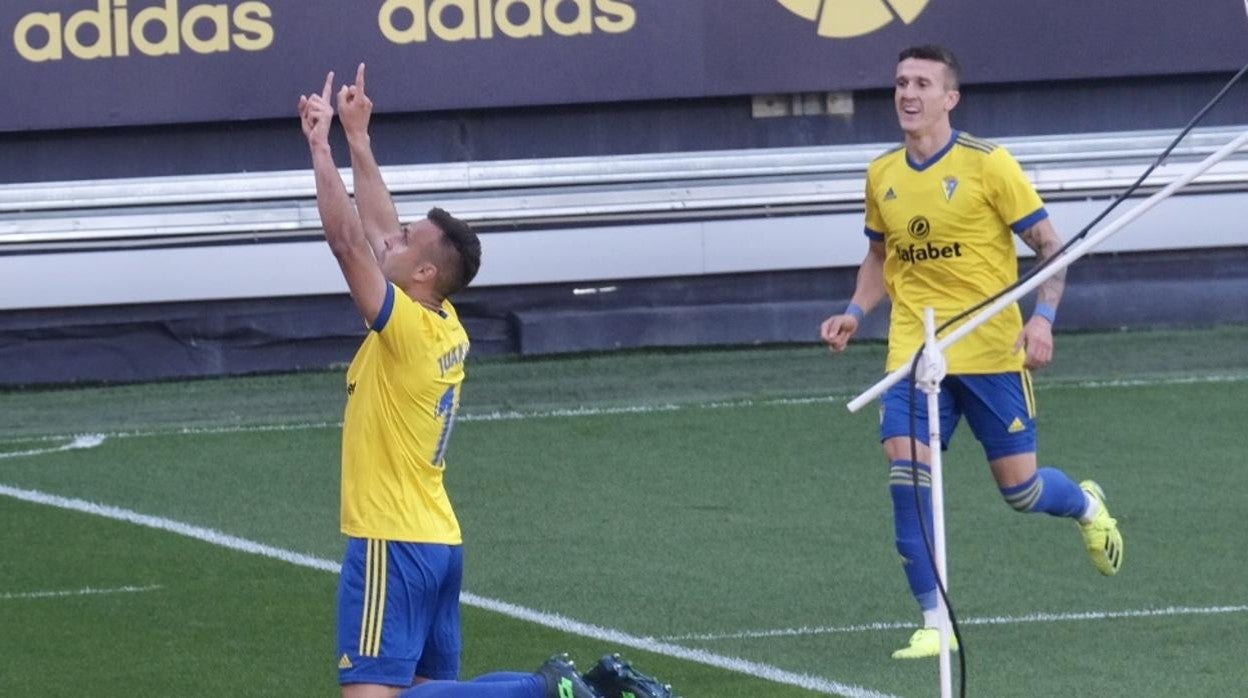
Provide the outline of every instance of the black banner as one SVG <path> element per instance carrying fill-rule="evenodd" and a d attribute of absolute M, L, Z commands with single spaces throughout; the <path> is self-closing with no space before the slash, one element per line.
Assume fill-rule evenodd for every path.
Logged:
<path fill-rule="evenodd" d="M 298 94 L 318 90 L 328 69 L 348 80 L 361 60 L 369 65 L 370 90 L 381 111 L 415 111 L 888 87 L 897 50 L 910 44 L 935 42 L 950 46 L 964 61 L 964 82 L 973 83 L 1234 71 L 1248 58 L 1248 20 L 1242 0 L 1089 0 L 1079 3 L 949 0 L 6 0 L 0 8 L 0 66 L 10 81 L 0 131 L 291 117 Z"/>

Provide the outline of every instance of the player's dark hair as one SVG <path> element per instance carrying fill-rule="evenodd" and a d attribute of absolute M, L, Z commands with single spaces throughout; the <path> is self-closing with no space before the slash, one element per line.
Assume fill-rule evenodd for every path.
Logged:
<path fill-rule="evenodd" d="M 443 247 L 448 248 L 450 263 L 446 264 L 447 269 L 440 269 L 437 284 L 437 290 L 444 298 L 464 288 L 475 278 L 481 264 L 481 245 L 478 235 L 470 225 L 435 206 L 427 214 L 427 218 L 441 230 Z"/>
<path fill-rule="evenodd" d="M 908 59 L 916 59 L 932 61 L 943 64 L 946 68 L 948 79 L 947 89 L 954 90 L 959 89 L 961 68 L 956 56 L 948 49 L 942 46 L 930 44 L 909 47 L 901 51 L 898 58 L 899 63 Z"/>

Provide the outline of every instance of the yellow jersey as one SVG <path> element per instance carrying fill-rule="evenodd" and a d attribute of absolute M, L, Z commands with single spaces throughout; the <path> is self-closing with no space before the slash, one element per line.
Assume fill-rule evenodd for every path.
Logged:
<path fill-rule="evenodd" d="M 1018 263 L 1013 233 L 1021 233 L 1048 216 L 1043 202 L 1013 156 L 1005 148 L 954 130 L 950 143 L 925 163 L 912 162 L 903 146 L 885 153 L 869 164 L 866 182 L 866 236 L 885 245 L 884 282 L 892 304 L 886 370 L 891 371 L 908 364 L 924 341 L 923 315 L 925 307 L 933 307 L 940 324 L 1014 283 L 1018 277 Z M 1022 370 L 1025 353 L 1012 350 L 1022 328 L 1021 313 L 1015 303 L 947 350 L 948 371 L 952 374 L 979 374 Z"/>
<path fill-rule="evenodd" d="M 390 283 L 383 306 L 347 371 L 347 400 L 342 437 L 341 486 L 341 531 L 351 537 L 426 543 L 462 544 L 461 531 L 443 482 L 445 452 L 454 424 L 469 346 L 469 339 L 450 301 L 444 301 L 439 312 L 411 300 L 403 291 Z"/>

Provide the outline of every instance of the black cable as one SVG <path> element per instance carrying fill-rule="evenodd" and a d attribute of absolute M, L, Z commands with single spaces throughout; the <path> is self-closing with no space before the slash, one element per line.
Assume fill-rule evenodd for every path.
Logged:
<path fill-rule="evenodd" d="M 1054 254 L 1031 268 L 1014 283 L 941 324 L 936 330 L 937 335 L 963 319 L 992 303 L 1035 276 L 1050 265 L 1076 243 L 1086 237 L 1089 232 L 1120 204 L 1131 196 L 1191 131 L 1225 96 L 1248 72 L 1247 63 L 1222 88 L 1188 123 L 1173 140 L 1132 184 Z M 921 346 L 911 362 L 909 398 L 910 422 L 911 475 L 921 532 L 940 596 L 944 602 L 954 636 L 959 646 L 960 696 L 966 697 L 966 647 L 935 558 L 934 547 L 923 516 L 923 507 L 919 491 L 917 444 L 917 416 L 915 410 L 917 368 L 922 352 Z M 940 448 L 940 444 L 929 444 L 929 448 Z"/>
<path fill-rule="evenodd" d="M 1191 131 L 1225 96 L 1248 72 L 1247 63 L 1221 89 L 1188 123 L 1175 138 L 1132 184 L 1054 254 L 1031 268 L 1014 283 L 941 324 L 936 331 L 938 335 L 954 324 L 992 303 L 1034 277 L 1060 257 L 1073 245 L 1087 236 L 1090 231 L 1124 201 L 1130 197 Z"/>

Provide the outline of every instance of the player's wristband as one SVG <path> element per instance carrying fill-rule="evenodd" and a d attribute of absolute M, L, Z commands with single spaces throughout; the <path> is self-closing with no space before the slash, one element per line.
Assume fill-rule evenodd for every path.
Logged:
<path fill-rule="evenodd" d="M 1033 317 L 1038 316 L 1047 320 L 1051 325 L 1055 323 L 1056 313 L 1056 309 L 1052 306 L 1046 303 L 1038 303 L 1033 310 Z"/>
<path fill-rule="evenodd" d="M 865 311 L 858 304 L 851 302 L 845 309 L 844 314 L 851 315 L 860 323 L 865 319 Z"/>

